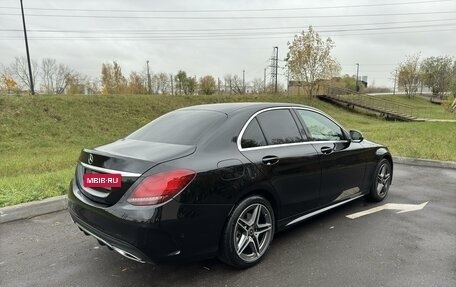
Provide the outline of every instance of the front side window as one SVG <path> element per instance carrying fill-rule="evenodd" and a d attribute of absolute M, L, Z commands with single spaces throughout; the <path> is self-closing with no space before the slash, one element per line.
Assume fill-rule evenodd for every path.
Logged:
<path fill-rule="evenodd" d="M 284 144 L 291 143 L 302 142 L 303 140 L 299 131 L 298 127 L 291 114 L 289 110 L 285 109 L 279 109 L 277 110 L 272 110 L 264 112 L 258 115 L 257 118 L 263 132 L 266 138 L 268 145 Z"/>
<path fill-rule="evenodd" d="M 311 111 L 298 109 L 297 113 L 301 118 L 308 129 L 313 140 L 320 141 L 331 141 L 344 140 L 345 138 L 343 133 L 341 129 L 338 125 L 328 118 L 318 113 Z"/>

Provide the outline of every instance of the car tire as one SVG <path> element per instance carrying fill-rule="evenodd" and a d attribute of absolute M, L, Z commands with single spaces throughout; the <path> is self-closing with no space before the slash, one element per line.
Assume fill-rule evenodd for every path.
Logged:
<path fill-rule="evenodd" d="M 271 204 L 264 198 L 260 196 L 252 196 L 243 200 L 236 205 L 227 223 L 221 239 L 220 250 L 218 258 L 223 262 L 234 267 L 242 269 L 250 267 L 258 263 L 264 256 L 272 241 L 275 230 L 275 219 L 273 210 Z"/>
<path fill-rule="evenodd" d="M 387 195 L 391 184 L 392 176 L 391 178 L 392 173 L 392 169 L 390 161 L 386 159 L 382 159 L 378 164 L 372 179 L 372 182 L 370 191 L 366 198 L 370 201 L 379 202 L 383 200 Z"/>

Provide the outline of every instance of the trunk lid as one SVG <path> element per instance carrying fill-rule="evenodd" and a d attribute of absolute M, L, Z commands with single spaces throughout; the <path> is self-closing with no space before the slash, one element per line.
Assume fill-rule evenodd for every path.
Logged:
<path fill-rule="evenodd" d="M 76 173 L 77 182 L 83 194 L 88 198 L 98 203 L 109 205 L 115 204 L 142 174 L 151 168 L 163 162 L 187 156 L 191 154 L 196 150 L 196 146 L 151 142 L 127 139 L 123 139 L 112 143 L 91 149 L 83 149 L 80 155 Z M 122 176 L 122 183 L 120 188 L 91 188 L 83 186 L 83 175 L 86 173 L 120 173 Z"/>

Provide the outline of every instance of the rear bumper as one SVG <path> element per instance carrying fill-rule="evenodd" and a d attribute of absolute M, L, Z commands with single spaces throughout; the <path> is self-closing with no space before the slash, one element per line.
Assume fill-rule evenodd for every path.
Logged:
<path fill-rule="evenodd" d="M 181 261 L 191 261 L 214 257 L 218 251 L 219 240 L 223 230 L 226 219 L 233 205 L 218 204 L 214 205 L 182 204 L 174 200 L 160 207 L 140 206 L 134 206 L 124 202 L 119 202 L 113 206 L 105 207 L 92 202 L 85 197 L 73 181 L 68 194 L 68 209 L 73 220 L 84 232 L 89 234 L 116 251 L 128 258 L 140 262 L 155 263 Z"/>
<path fill-rule="evenodd" d="M 130 259 L 142 263 L 154 263 L 146 255 L 133 246 L 125 242 L 119 240 L 99 230 L 95 229 L 82 221 L 75 215 L 70 211 L 70 214 L 74 222 L 84 234 L 89 235 L 97 239 L 100 244 L 108 246 L 109 248 Z"/>

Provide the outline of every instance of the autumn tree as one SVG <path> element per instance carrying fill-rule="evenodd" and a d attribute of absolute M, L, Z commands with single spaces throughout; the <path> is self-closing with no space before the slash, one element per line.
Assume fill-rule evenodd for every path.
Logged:
<path fill-rule="evenodd" d="M 289 53 L 288 64 L 290 71 L 290 76 L 291 80 L 299 81 L 305 84 L 308 94 L 313 97 L 318 87 L 318 80 L 330 79 L 335 76 L 338 75 L 341 69 L 340 64 L 332 57 L 331 52 L 335 45 L 331 38 L 323 40 L 315 30 L 309 25 L 308 32 L 302 31 L 300 35 L 296 35 L 292 42 L 288 42 Z"/>
<path fill-rule="evenodd" d="M 214 77 L 210 76 L 211 75 L 207 75 L 201 78 L 200 79 L 200 84 L 199 82 L 201 92 L 206 95 L 210 95 L 216 92 L 216 83 Z"/>
<path fill-rule="evenodd" d="M 145 84 L 145 80 L 143 76 L 139 73 L 134 71 L 130 73 L 128 83 L 128 92 L 132 94 L 146 94 L 147 90 Z"/>
<path fill-rule="evenodd" d="M 420 82 L 420 64 L 419 60 L 420 58 L 420 54 L 413 54 L 415 55 L 410 55 L 406 57 L 404 61 L 399 64 L 397 68 L 397 79 L 398 87 L 403 89 L 408 97 L 410 98 L 415 95 L 418 89 L 418 86 Z"/>
<path fill-rule="evenodd" d="M 19 88 L 16 82 L 13 78 L 13 77 L 4 73 L 0 76 L 0 91 L 4 91 L 9 94 L 11 93 L 15 93 L 19 92 Z"/>
<path fill-rule="evenodd" d="M 123 76 L 120 65 L 115 61 L 113 61 L 113 64 L 107 63 L 102 63 L 102 77 L 103 93 L 112 94 L 119 94 L 126 91 L 127 83 L 127 79 Z"/>
<path fill-rule="evenodd" d="M 437 57 L 429 57 L 423 60 L 421 64 L 422 79 L 424 84 L 430 88 L 431 88 L 433 94 L 438 96 L 442 99 L 450 90 L 451 86 L 454 76 L 453 59 L 448 56 L 441 56 Z"/>

